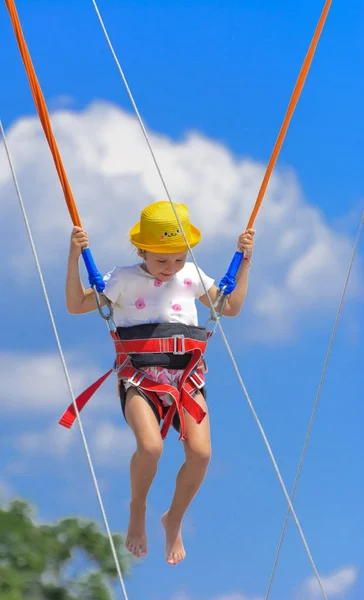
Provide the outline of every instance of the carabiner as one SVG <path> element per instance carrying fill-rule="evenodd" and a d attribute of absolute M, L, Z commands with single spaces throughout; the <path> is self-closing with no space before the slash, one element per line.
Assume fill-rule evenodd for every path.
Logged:
<path fill-rule="evenodd" d="M 115 331 L 116 327 L 113 318 L 113 309 L 111 301 L 103 294 L 100 294 L 97 290 L 95 284 L 92 288 L 94 291 L 98 309 L 100 315 L 107 323 L 110 331 Z M 105 311 L 101 303 L 101 295 L 107 310 Z"/>
<path fill-rule="evenodd" d="M 220 291 L 220 292 L 216 300 L 213 304 L 213 308 L 216 309 L 222 299 L 222 301 L 220 310 L 217 314 L 216 312 L 216 318 L 213 314 L 211 310 L 210 315 L 210 316 L 208 320 L 205 325 L 206 330 L 210 323 L 214 323 L 214 326 L 212 331 L 211 332 L 212 336 L 215 332 L 217 327 L 218 322 L 223 315 L 225 307 L 227 301 L 227 297 L 224 293 L 226 286 L 224 286 Z"/>

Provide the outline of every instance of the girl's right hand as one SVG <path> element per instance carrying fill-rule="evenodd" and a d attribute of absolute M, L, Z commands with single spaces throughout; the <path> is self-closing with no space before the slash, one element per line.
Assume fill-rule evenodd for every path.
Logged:
<path fill-rule="evenodd" d="M 88 235 L 86 231 L 82 227 L 74 226 L 72 231 L 71 238 L 71 245 L 70 252 L 78 258 L 81 254 L 82 250 L 86 249 L 88 246 Z"/>

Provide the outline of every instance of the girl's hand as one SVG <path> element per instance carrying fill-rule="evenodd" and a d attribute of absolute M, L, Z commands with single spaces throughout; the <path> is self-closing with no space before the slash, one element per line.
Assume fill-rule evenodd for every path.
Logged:
<path fill-rule="evenodd" d="M 246 258 L 250 260 L 252 256 L 254 245 L 254 240 L 255 230 L 249 229 L 243 233 L 239 236 L 237 246 L 238 249 L 243 251 Z"/>
<path fill-rule="evenodd" d="M 88 246 L 88 235 L 86 231 L 82 227 L 74 226 L 71 236 L 71 245 L 70 252 L 78 258 L 81 254 L 82 250 L 86 249 Z"/>

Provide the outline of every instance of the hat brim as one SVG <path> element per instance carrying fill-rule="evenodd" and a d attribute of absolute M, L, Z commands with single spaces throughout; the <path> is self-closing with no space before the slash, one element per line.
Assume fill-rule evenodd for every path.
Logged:
<path fill-rule="evenodd" d="M 180 242 L 178 243 L 174 242 L 172 243 L 166 240 L 162 243 L 158 244 L 143 244 L 140 240 L 140 222 L 137 222 L 132 228 L 129 233 L 129 237 L 131 241 L 137 248 L 156 253 L 167 253 L 165 254 L 183 252 L 188 249 L 185 239 L 183 235 L 180 236 Z M 201 241 L 201 231 L 191 224 L 190 227 L 190 234 L 188 241 L 191 248 L 196 246 Z"/>

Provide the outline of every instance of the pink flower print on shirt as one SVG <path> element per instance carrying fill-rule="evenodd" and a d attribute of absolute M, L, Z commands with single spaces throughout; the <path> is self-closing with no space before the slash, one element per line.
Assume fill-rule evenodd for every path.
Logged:
<path fill-rule="evenodd" d="M 139 310 L 140 310 L 144 309 L 146 305 L 144 299 L 142 298 L 138 298 L 135 303 L 136 308 Z"/>
<path fill-rule="evenodd" d="M 184 281 L 184 285 L 187 287 L 191 287 L 192 285 L 192 280 L 188 278 L 185 278 Z"/>
<path fill-rule="evenodd" d="M 176 303 L 172 305 L 172 310 L 176 312 L 180 312 L 182 309 L 181 305 Z"/>
<path fill-rule="evenodd" d="M 157 279 L 155 279 L 154 282 L 154 286 L 156 287 L 160 287 L 164 284 L 163 283 L 161 280 Z"/>

